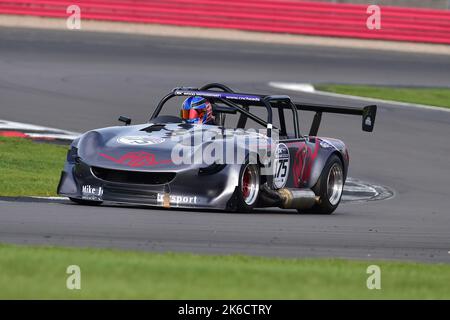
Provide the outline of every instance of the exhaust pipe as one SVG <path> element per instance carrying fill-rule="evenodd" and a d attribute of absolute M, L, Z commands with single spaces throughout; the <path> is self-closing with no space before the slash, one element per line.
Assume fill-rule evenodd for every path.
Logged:
<path fill-rule="evenodd" d="M 308 209 L 312 207 L 319 199 L 312 190 L 304 189 L 293 189 L 283 188 L 276 191 L 281 199 L 281 203 L 280 207 L 286 209 Z"/>
<path fill-rule="evenodd" d="M 313 191 L 309 189 L 293 189 L 285 188 L 274 190 L 268 187 L 267 182 L 261 186 L 261 199 L 265 206 L 274 207 L 278 207 L 286 209 L 308 209 L 310 208 L 319 201 L 319 197 L 315 195 Z"/>

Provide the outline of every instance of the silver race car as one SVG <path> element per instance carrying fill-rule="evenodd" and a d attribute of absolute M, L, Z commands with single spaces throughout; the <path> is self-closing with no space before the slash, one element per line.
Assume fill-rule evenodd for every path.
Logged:
<path fill-rule="evenodd" d="M 362 130 L 371 132 L 374 127 L 377 107 L 373 105 L 360 108 L 306 104 L 292 101 L 288 96 L 238 93 L 221 84 L 208 84 L 201 88 L 181 87 L 176 88 L 161 100 L 147 123 L 130 125 L 131 119 L 124 117 L 119 118 L 125 125 L 92 130 L 83 134 L 71 144 L 57 190 L 58 194 L 68 197 L 77 204 L 98 205 L 104 202 L 141 204 L 171 208 L 198 208 L 248 212 L 254 208 L 276 207 L 314 213 L 331 214 L 339 205 L 348 169 L 349 158 L 345 143 L 336 139 L 317 137 L 322 113 L 336 113 L 362 116 Z M 211 103 L 214 123 L 193 123 L 174 115 L 166 115 L 163 111 L 168 101 L 178 97 L 202 97 Z M 300 133 L 298 111 L 311 111 L 316 113 L 309 132 L 306 136 Z M 236 119 L 233 124 L 229 124 L 230 117 Z"/>

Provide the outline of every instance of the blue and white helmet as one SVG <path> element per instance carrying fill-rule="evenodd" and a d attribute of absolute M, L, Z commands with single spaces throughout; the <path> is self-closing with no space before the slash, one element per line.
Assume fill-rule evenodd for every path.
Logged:
<path fill-rule="evenodd" d="M 198 96 L 194 96 L 186 99 L 183 103 L 180 115 L 182 119 L 189 123 L 210 124 L 214 122 L 213 112 L 211 103 L 206 99 L 202 97 Z"/>

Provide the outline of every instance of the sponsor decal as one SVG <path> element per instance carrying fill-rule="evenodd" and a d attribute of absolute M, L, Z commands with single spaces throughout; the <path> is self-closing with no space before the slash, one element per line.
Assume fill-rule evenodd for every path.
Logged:
<path fill-rule="evenodd" d="M 164 204 L 167 196 L 169 196 L 170 205 L 171 204 L 175 204 L 173 205 L 177 206 L 181 204 L 196 204 L 198 199 L 197 196 L 192 196 L 174 195 L 170 195 L 166 193 L 158 193 L 157 196 L 157 202 L 160 203 Z"/>
<path fill-rule="evenodd" d="M 103 153 L 99 153 L 100 156 L 105 158 L 116 163 L 124 165 L 131 167 L 139 167 L 152 166 L 160 164 L 166 164 L 171 163 L 170 159 L 168 160 L 156 161 L 156 158 L 154 154 L 142 151 L 138 152 L 130 152 L 123 155 L 119 158 L 114 157 Z"/>
<path fill-rule="evenodd" d="M 278 189 L 283 188 L 286 184 L 288 177 L 289 173 L 290 161 L 290 155 L 288 147 L 284 144 L 280 143 L 277 147 L 275 153 L 274 167 L 273 182 L 275 188 Z"/>
<path fill-rule="evenodd" d="M 225 94 L 222 96 L 226 99 L 244 100 L 249 101 L 260 101 L 261 99 L 259 97 L 246 95 L 229 95 Z"/>
<path fill-rule="evenodd" d="M 177 90 L 174 95 L 195 96 L 210 97 L 236 100 L 253 101 L 259 101 L 262 99 L 261 98 L 257 96 L 226 93 L 219 93 L 221 92 L 216 93 L 205 91 L 201 91 L 193 90 L 195 91 L 187 90 Z"/>
<path fill-rule="evenodd" d="M 122 136 L 117 139 L 117 142 L 122 144 L 133 145 L 140 145 L 138 146 L 148 145 L 159 144 L 165 141 L 165 139 L 160 137 L 144 136 Z"/>
<path fill-rule="evenodd" d="M 96 186 L 87 185 L 83 185 L 82 188 L 82 199 L 85 200 L 102 201 L 103 189 L 101 186 L 96 187 Z"/>

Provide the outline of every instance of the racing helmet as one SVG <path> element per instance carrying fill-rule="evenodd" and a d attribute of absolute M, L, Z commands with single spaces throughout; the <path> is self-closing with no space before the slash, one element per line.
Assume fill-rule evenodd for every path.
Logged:
<path fill-rule="evenodd" d="M 202 97 L 198 96 L 193 96 L 188 98 L 183 102 L 182 107 L 180 114 L 180 117 L 184 120 L 189 123 L 208 124 L 214 124 L 214 119 L 213 112 L 211 103 L 206 99 Z"/>

